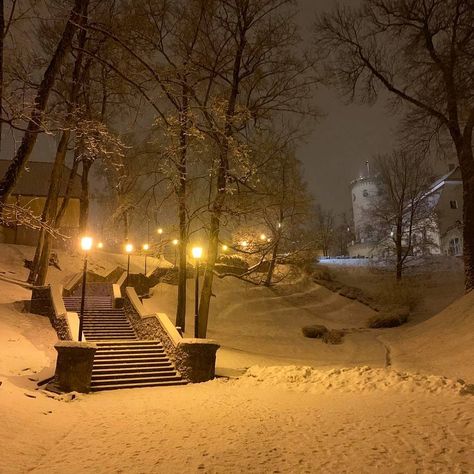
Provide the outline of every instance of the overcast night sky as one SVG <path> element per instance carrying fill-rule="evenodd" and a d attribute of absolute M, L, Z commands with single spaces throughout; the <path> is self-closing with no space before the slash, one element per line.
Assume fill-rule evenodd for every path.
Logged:
<path fill-rule="evenodd" d="M 321 86 L 318 91 L 316 102 L 325 116 L 315 124 L 306 144 L 299 149 L 298 155 L 304 165 L 306 171 L 305 176 L 310 189 L 320 204 L 326 209 L 333 209 L 337 214 L 351 208 L 349 182 L 365 171 L 365 160 L 376 154 L 390 151 L 394 145 L 396 121 L 385 108 L 382 101 L 372 106 L 347 105 L 338 95 L 336 91 Z M 311 29 L 316 12 L 328 9 L 335 3 L 331 0 L 299 0 L 301 32 L 307 42 L 311 42 Z M 354 4 L 354 0 L 348 0 L 349 4 Z"/>

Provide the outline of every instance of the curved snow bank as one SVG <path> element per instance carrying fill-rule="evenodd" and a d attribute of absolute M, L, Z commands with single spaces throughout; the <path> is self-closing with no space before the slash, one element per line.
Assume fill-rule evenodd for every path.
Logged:
<path fill-rule="evenodd" d="M 435 316 L 415 326 L 404 328 L 390 334 L 384 334 L 384 338 L 391 347 L 392 362 L 395 367 L 405 370 L 412 369 L 441 374 L 454 378 L 461 378 L 474 382 L 474 290 L 454 302 Z"/>
<path fill-rule="evenodd" d="M 269 386 L 304 392 L 315 393 L 331 390 L 342 392 L 369 392 L 391 390 L 407 393 L 413 392 L 457 394 L 474 394 L 474 385 L 466 385 L 463 381 L 454 381 L 445 377 L 410 373 L 404 373 L 389 369 L 373 369 L 367 366 L 353 368 L 333 369 L 328 371 L 318 370 L 308 366 L 275 366 L 271 367 L 251 366 L 239 381 L 245 384 Z"/>

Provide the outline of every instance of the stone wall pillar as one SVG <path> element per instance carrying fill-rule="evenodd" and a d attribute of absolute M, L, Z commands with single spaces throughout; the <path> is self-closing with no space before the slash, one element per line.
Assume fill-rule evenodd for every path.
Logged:
<path fill-rule="evenodd" d="M 54 346 L 58 353 L 55 376 L 55 385 L 62 391 L 68 392 L 73 391 L 84 393 L 90 392 L 93 363 L 94 357 L 97 347 L 95 343 L 65 341 L 60 341 Z"/>
<path fill-rule="evenodd" d="M 176 367 L 182 376 L 190 382 L 197 383 L 212 380 L 215 376 L 216 353 L 220 345 L 214 342 L 196 339 L 185 339 L 177 346 L 174 356 Z"/>

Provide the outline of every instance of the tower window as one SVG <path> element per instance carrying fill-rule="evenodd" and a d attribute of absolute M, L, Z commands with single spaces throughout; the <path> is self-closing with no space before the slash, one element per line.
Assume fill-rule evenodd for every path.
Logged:
<path fill-rule="evenodd" d="M 369 194 L 367 190 L 365 188 L 363 191 L 363 195 L 364 197 L 368 197 Z"/>
<path fill-rule="evenodd" d="M 453 209 L 458 209 L 458 205 L 457 200 L 451 200 L 450 203 L 450 208 Z"/>

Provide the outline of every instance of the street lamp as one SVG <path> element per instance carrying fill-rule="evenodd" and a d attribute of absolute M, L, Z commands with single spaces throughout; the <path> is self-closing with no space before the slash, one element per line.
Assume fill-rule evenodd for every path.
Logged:
<path fill-rule="evenodd" d="M 79 320 L 79 328 L 78 341 L 82 341 L 83 322 L 84 316 L 85 299 L 86 291 L 87 264 L 88 262 L 88 253 L 91 249 L 93 244 L 93 240 L 90 236 L 85 236 L 81 238 L 81 248 L 84 252 L 83 278 L 82 279 L 82 290 L 80 311 Z"/>
<path fill-rule="evenodd" d="M 144 271 L 145 277 L 147 274 L 147 252 L 149 249 L 149 245 L 150 244 L 146 243 L 144 244 L 143 245 L 143 249 L 145 254 Z"/>
<path fill-rule="evenodd" d="M 97 248 L 99 249 L 103 249 L 103 244 L 104 243 L 100 242 L 97 244 Z"/>
<path fill-rule="evenodd" d="M 192 247 L 192 255 L 195 260 L 196 275 L 195 280 L 195 309 L 194 328 L 194 332 L 195 338 L 198 338 L 198 322 L 199 300 L 199 263 L 202 256 L 203 251 L 202 247 Z"/>
<path fill-rule="evenodd" d="M 267 237 L 263 232 L 260 236 L 260 240 L 265 241 L 267 240 Z"/>
<path fill-rule="evenodd" d="M 127 243 L 125 246 L 125 251 L 128 255 L 127 272 L 126 282 L 126 286 L 128 286 L 129 282 L 130 266 L 130 257 L 134 247 L 133 246 L 131 243 Z"/>
<path fill-rule="evenodd" d="M 224 244 L 223 246 L 222 244 L 222 251 L 225 252 L 228 250 L 228 246 Z"/>

